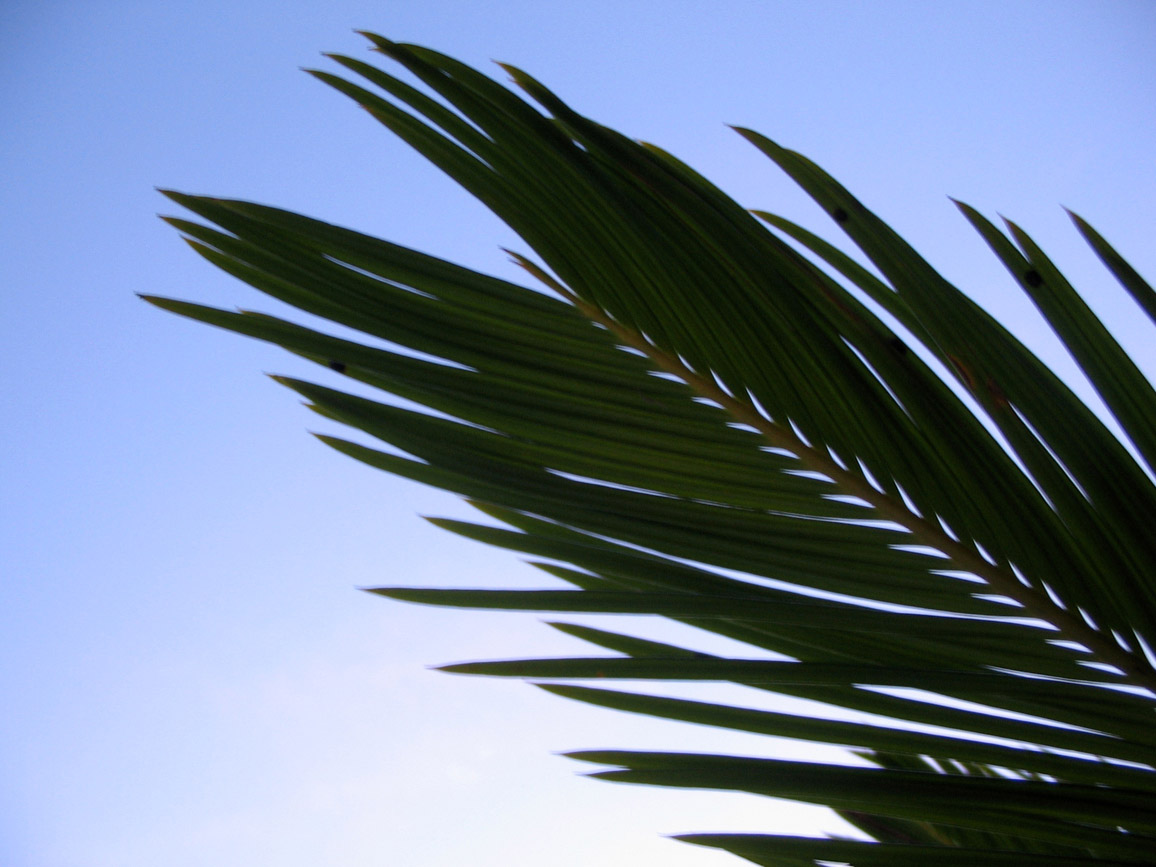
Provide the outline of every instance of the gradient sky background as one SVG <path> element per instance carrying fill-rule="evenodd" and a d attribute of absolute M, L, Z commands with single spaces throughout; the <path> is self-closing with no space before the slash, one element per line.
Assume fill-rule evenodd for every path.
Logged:
<path fill-rule="evenodd" d="M 1149 278 L 1156 274 L 1156 6 L 1147 0 L 951 2 L 585 0 L 581 3 L 441 0 L 168 0 L 5 0 L 0 18 L 0 352 L 4 416 L 0 505 L 0 863 L 14 867 L 402 865 L 721 865 L 738 859 L 662 840 L 660 834 L 712 830 L 837 830 L 823 811 L 733 795 L 635 789 L 575 778 L 580 767 L 551 753 L 585 747 L 671 748 L 776 755 L 831 755 L 582 707 L 517 683 L 473 680 L 426 671 L 426 664 L 586 650 L 527 616 L 420 610 L 355 591 L 376 584 L 545 586 L 535 569 L 427 526 L 417 514 L 470 516 L 452 497 L 385 477 L 318 445 L 304 431 L 327 427 L 261 371 L 325 378 L 283 352 L 165 315 L 133 297 L 143 291 L 229 306 L 278 309 L 195 257 L 154 214 L 171 211 L 153 186 L 246 198 L 305 212 L 519 281 L 498 246 L 518 244 L 501 225 L 341 96 L 299 72 L 327 50 L 368 57 L 356 27 L 431 46 L 476 65 L 508 60 L 537 76 L 586 115 L 676 153 L 747 205 L 781 212 L 833 238 L 826 218 L 724 123 L 748 125 L 817 160 L 1067 375 L 1076 376 L 1024 299 L 944 196 L 1016 219 L 1051 253 L 1151 372 L 1154 352 L 1119 290 L 1070 227 L 1061 204 L 1085 215 Z M 641 623 L 637 633 L 664 636 L 661 625 Z"/>

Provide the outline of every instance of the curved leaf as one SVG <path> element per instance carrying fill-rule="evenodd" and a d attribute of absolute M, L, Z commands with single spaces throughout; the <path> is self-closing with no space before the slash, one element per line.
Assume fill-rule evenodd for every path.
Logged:
<path fill-rule="evenodd" d="M 366 33 L 375 50 L 401 66 L 399 75 L 348 57 L 332 57 L 353 79 L 312 71 L 440 167 L 511 226 L 534 252 L 512 258 L 558 298 L 308 217 L 249 202 L 165 193 L 201 220 L 168 218 L 201 257 L 275 298 L 366 336 L 364 343 L 274 317 L 149 297 L 164 309 L 276 345 L 418 409 L 278 376 L 319 414 L 380 440 L 380 448 L 325 435 L 321 441 L 372 466 L 466 496 L 500 526 L 436 520 L 454 533 L 527 554 L 565 590 L 378 588 L 376 594 L 414 602 L 465 607 L 661 616 L 748 644 L 752 657 L 734 659 L 577 624 L 556 627 L 623 656 L 446 665 L 458 673 L 573 679 L 721 680 L 868 715 L 868 721 L 828 719 L 570 685 L 545 686 L 559 695 L 610 708 L 754 733 L 856 747 L 877 767 L 791 763 L 748 757 L 603 752 L 574 755 L 618 767 L 597 777 L 650 784 L 731 789 L 831 805 L 878 843 L 738 835 L 683 836 L 764 864 L 1005 864 L 1150 863 L 1156 842 L 1153 642 L 1156 638 L 1155 484 L 1126 447 L 1042 362 L 817 165 L 754 132 L 739 130 L 816 200 L 876 267 L 877 273 L 788 219 L 759 211 L 753 215 L 675 157 L 588 120 L 523 71 L 504 67 L 532 102 L 449 57 Z M 1026 233 L 1009 222 L 1010 239 L 974 210 L 959 206 L 1068 345 L 1151 470 L 1156 452 L 1156 395 L 1142 373 Z M 1078 229 L 1151 317 L 1153 291 L 1095 231 L 1073 214 Z"/>

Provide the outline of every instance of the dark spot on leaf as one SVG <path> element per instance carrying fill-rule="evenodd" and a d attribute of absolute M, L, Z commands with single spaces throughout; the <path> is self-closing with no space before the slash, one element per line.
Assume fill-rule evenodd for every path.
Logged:
<path fill-rule="evenodd" d="M 832 211 L 832 217 L 836 222 L 841 224 L 847 222 L 849 218 L 849 216 L 846 211 L 841 208 L 837 208 Z"/>
<path fill-rule="evenodd" d="M 346 365 L 342 362 L 336 361 L 330 361 L 328 365 L 330 369 L 331 369 L 339 373 L 344 373 L 346 369 Z"/>
<path fill-rule="evenodd" d="M 985 384 L 994 404 L 1001 409 L 1005 409 L 1010 407 L 1010 403 L 1006 395 L 992 378 L 988 376 Z"/>
<path fill-rule="evenodd" d="M 968 389 L 974 393 L 976 386 L 976 381 L 969 367 L 958 357 L 946 352 L 947 357 L 956 369 Z"/>
<path fill-rule="evenodd" d="M 902 355 L 908 353 L 908 348 L 904 342 L 898 337 L 893 337 L 888 341 L 888 345 L 897 352 Z"/>
<path fill-rule="evenodd" d="M 1034 288 L 1042 285 L 1044 281 L 1040 274 L 1034 270 L 1030 270 L 1025 273 L 1024 278 L 1025 282 L 1030 286 Z"/>

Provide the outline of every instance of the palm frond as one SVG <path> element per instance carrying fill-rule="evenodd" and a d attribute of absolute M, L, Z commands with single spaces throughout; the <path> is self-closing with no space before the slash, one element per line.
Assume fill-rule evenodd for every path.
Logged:
<path fill-rule="evenodd" d="M 422 87 L 350 57 L 334 57 L 355 79 L 314 71 L 477 196 L 519 234 L 535 255 L 511 255 L 557 298 L 339 227 L 263 205 L 168 192 L 203 222 L 169 219 L 200 255 L 271 296 L 397 348 L 370 346 L 265 315 L 150 297 L 161 308 L 275 344 L 428 412 L 281 377 L 320 414 L 374 436 L 388 451 L 325 435 L 323 442 L 372 466 L 466 496 L 498 525 L 443 520 L 446 530 L 530 555 L 573 590 L 380 588 L 378 594 L 411 602 L 459 607 L 659 615 L 748 644 L 749 658 L 729 658 L 569 623 L 557 627 L 616 656 L 459 664 L 449 671 L 543 680 L 723 681 L 873 715 L 875 722 L 849 722 L 578 685 L 544 685 L 562 697 L 654 717 L 859 748 L 875 767 L 823 765 L 748 757 L 606 751 L 573 755 L 610 768 L 594 775 L 623 782 L 736 790 L 830 805 L 877 842 L 743 835 L 684 836 L 768 866 L 842 861 L 856 865 L 1153 863 L 1156 841 L 1156 742 L 1152 730 L 1156 676 L 1147 648 L 1155 635 L 1156 400 L 1148 380 L 1028 235 L 1010 222 L 1007 236 L 973 209 L 959 206 L 1071 351 L 1130 441 L 1126 446 L 1053 372 L 823 170 L 753 131 L 739 130 L 820 204 L 877 271 L 780 216 L 747 211 L 673 156 L 583 118 L 528 74 L 505 67 L 536 107 L 479 72 L 436 52 L 365 35 Z M 1087 223 L 1074 216 L 1079 231 L 1151 317 L 1153 291 Z"/>

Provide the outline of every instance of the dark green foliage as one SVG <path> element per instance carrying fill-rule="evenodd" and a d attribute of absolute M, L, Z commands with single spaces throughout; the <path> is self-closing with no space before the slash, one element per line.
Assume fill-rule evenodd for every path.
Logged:
<path fill-rule="evenodd" d="M 1152 730 L 1156 674 L 1143 646 L 1155 637 L 1156 400 L 1150 383 L 1029 236 L 1009 222 L 1006 235 L 965 204 L 959 206 L 1069 348 L 1128 437 L 1138 459 L 1044 364 L 820 168 L 754 132 L 739 130 L 809 193 L 873 264 L 875 273 L 783 217 L 749 213 L 675 158 L 583 118 L 525 73 L 507 69 L 545 114 L 484 75 L 436 52 L 367 35 L 376 48 L 425 85 L 425 92 L 361 61 L 335 56 L 361 83 L 315 71 L 453 177 L 517 231 L 538 258 L 515 258 L 559 297 L 492 278 L 374 238 L 261 205 L 168 193 L 205 222 L 170 220 L 205 258 L 272 296 L 399 348 L 373 348 L 270 317 L 150 297 L 159 307 L 283 346 L 341 374 L 436 411 L 428 414 L 284 378 L 318 412 L 389 443 L 389 452 L 326 436 L 325 443 L 378 468 L 461 494 L 502 526 L 441 521 L 448 530 L 530 555 L 575 590 L 379 589 L 382 595 L 418 603 L 485 608 L 660 615 L 749 644 L 750 658 L 730 659 L 574 624 L 557 627 L 617 656 L 454 665 L 455 672 L 547 679 L 722 680 L 881 716 L 887 725 L 846 722 L 567 684 L 544 687 L 571 699 L 640 714 L 858 748 L 875 767 L 818 765 L 729 756 L 617 752 L 576 753 L 573 757 L 609 767 L 595 776 L 626 782 L 739 790 L 830 805 L 879 843 L 748 835 L 685 836 L 765 865 L 1139 864 L 1156 862 L 1156 740 Z M 1150 317 L 1156 310 L 1153 291 L 1088 224 L 1074 216 L 1079 230 Z"/>

